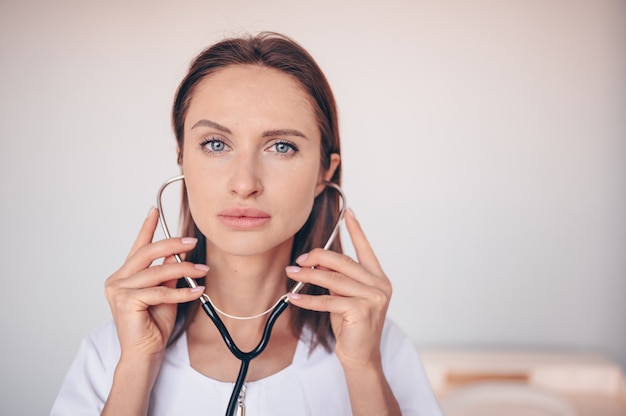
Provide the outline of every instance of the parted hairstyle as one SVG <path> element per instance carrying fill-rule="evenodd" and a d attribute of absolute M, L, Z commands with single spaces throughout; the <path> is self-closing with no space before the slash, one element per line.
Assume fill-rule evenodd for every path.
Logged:
<path fill-rule="evenodd" d="M 330 168 L 330 154 L 335 153 L 340 154 L 340 142 L 337 110 L 333 94 L 324 74 L 309 53 L 301 46 L 286 36 L 271 32 L 264 32 L 257 35 L 226 39 L 207 48 L 196 57 L 178 88 L 173 105 L 172 118 L 173 127 L 178 145 L 178 164 L 182 163 L 184 140 L 184 122 L 191 100 L 200 81 L 221 69 L 237 65 L 253 65 L 275 69 L 295 79 L 310 96 L 321 135 L 321 166 L 325 169 Z M 339 196 L 332 188 L 327 187 L 316 198 L 311 212 L 303 227 L 296 233 L 291 253 L 291 265 L 299 255 L 325 244 L 332 231 L 338 216 Z M 333 335 L 328 313 L 304 310 L 290 305 L 292 312 L 291 327 L 295 335 L 299 336 L 303 327 L 308 326 L 315 335 L 311 348 L 320 345 L 330 351 Z M 183 235 L 196 237 L 199 243 L 187 256 L 187 261 L 206 264 L 206 239 L 195 224 L 190 212 L 186 190 L 183 186 L 181 217 Z M 179 304 L 176 329 L 170 339 L 170 345 L 187 329 L 199 306 L 199 301 Z M 301 292 L 316 295 L 329 293 L 326 289 L 313 285 L 305 285 Z M 330 181 L 340 186 L 341 167 L 340 163 Z M 337 252 L 342 252 L 341 242 L 338 235 L 330 249 Z M 286 291 L 291 289 L 295 282 L 288 279 Z M 185 281 L 180 279 L 177 287 L 186 287 Z"/>

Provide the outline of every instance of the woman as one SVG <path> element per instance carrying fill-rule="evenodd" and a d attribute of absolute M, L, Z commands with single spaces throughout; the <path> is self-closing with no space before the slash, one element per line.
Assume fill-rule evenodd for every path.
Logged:
<path fill-rule="evenodd" d="M 238 406 L 249 415 L 361 415 L 440 414 L 416 353 L 407 339 L 385 318 L 392 288 L 351 210 L 346 216 L 346 225 L 358 258 L 358 262 L 342 254 L 338 239 L 329 251 L 321 250 L 337 219 L 339 196 L 327 183 L 340 184 L 340 150 L 336 109 L 332 92 L 321 70 L 305 50 L 283 35 L 265 33 L 254 37 L 224 40 L 199 54 L 177 91 L 173 111 L 173 124 L 178 144 L 178 161 L 185 178 L 183 197 L 184 237 L 152 242 L 159 214 L 151 209 L 123 266 L 106 281 L 106 294 L 115 321 L 90 335 L 84 342 L 53 407 L 52 414 L 157 415 L 188 414 L 224 415 L 240 363 L 229 351 L 211 320 L 200 309 L 198 299 L 205 293 L 219 309 L 232 316 L 251 317 L 268 309 L 298 281 L 307 283 L 301 293 L 288 295 L 290 306 L 276 322 L 267 349 L 251 363 Z M 247 352 L 258 344 L 266 319 L 260 318 L 243 320 L 220 316 L 239 348 Z M 198 279 L 200 287 L 189 289 L 180 276 Z M 172 259 L 176 253 L 186 253 L 186 261 L 179 264 Z M 165 259 L 162 265 L 151 265 L 159 258 Z"/>

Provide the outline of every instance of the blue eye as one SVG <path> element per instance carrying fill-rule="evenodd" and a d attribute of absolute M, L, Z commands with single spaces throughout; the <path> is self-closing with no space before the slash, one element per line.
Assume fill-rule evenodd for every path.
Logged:
<path fill-rule="evenodd" d="M 277 142 L 272 146 L 274 151 L 280 154 L 287 154 L 298 151 L 297 147 L 291 143 L 287 142 Z"/>
<path fill-rule="evenodd" d="M 207 139 L 201 143 L 201 147 L 207 152 L 222 152 L 226 150 L 226 145 L 223 141 L 216 139 Z"/>
<path fill-rule="evenodd" d="M 220 152 L 218 151 L 223 151 L 225 147 L 225 145 L 223 142 L 217 141 L 212 141 L 209 145 L 210 149 L 213 151 Z"/>
<path fill-rule="evenodd" d="M 280 153 L 287 153 L 292 148 L 286 143 L 277 143 L 275 146 L 277 152 Z"/>

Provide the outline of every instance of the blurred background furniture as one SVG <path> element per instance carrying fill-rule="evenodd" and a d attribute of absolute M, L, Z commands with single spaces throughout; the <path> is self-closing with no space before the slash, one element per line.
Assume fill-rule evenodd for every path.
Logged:
<path fill-rule="evenodd" d="M 626 416 L 626 384 L 621 367 L 603 356 L 568 352 L 459 350 L 432 350 L 420 350 L 425 369 L 446 416 L 548 416 Z"/>

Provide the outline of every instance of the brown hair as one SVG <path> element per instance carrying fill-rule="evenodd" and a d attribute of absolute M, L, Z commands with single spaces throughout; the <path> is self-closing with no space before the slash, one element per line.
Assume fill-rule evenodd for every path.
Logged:
<path fill-rule="evenodd" d="M 330 87 L 322 71 L 307 51 L 291 39 L 276 33 L 264 32 L 257 35 L 223 40 L 200 53 L 192 63 L 187 74 L 179 86 L 175 98 L 172 114 L 173 127 L 178 145 L 178 162 L 181 163 L 184 143 L 184 120 L 196 87 L 201 80 L 217 71 L 233 65 L 255 65 L 275 69 L 296 79 L 312 99 L 321 136 L 321 164 L 324 169 L 330 168 L 330 157 L 332 153 L 340 154 L 340 144 L 336 104 Z M 291 254 L 291 264 L 301 254 L 324 245 L 331 233 L 338 215 L 339 199 L 338 193 L 328 187 L 315 199 L 311 214 L 301 229 L 296 233 Z M 333 336 L 328 313 L 315 312 L 293 307 L 291 326 L 297 337 L 304 326 L 309 326 L 315 335 L 311 348 L 319 344 L 329 351 Z M 181 218 L 183 235 L 198 237 L 198 246 L 188 255 L 187 260 L 197 263 L 206 263 L 206 240 L 195 224 L 191 216 L 186 191 L 183 187 Z M 185 331 L 198 308 L 199 301 L 178 305 L 177 330 L 172 336 L 170 344 Z M 306 285 L 301 293 L 314 294 L 329 293 L 326 289 L 313 285 Z M 330 181 L 340 185 L 341 169 L 339 164 Z M 338 236 L 331 247 L 333 251 L 342 252 L 340 240 Z M 185 282 L 181 279 L 178 287 L 185 287 Z M 286 291 L 295 283 L 289 280 Z"/>

